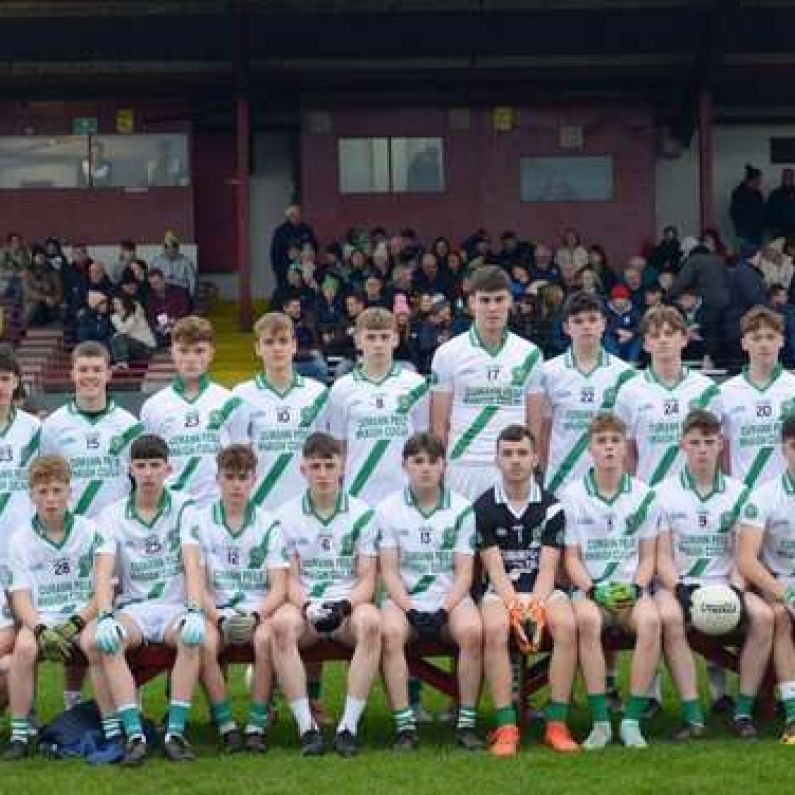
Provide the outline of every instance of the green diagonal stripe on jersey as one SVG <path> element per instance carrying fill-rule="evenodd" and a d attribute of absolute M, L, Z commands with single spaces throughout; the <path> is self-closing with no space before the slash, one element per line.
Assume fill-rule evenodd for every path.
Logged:
<path fill-rule="evenodd" d="M 570 451 L 563 459 L 557 471 L 550 480 L 547 487 L 550 492 L 555 492 L 574 468 L 577 462 L 587 449 L 589 437 L 587 430 L 579 438 Z M 619 391 L 626 382 L 637 375 L 637 371 L 629 369 L 621 373 L 613 386 L 605 390 L 601 406 L 599 407 L 598 412 L 608 411 L 614 408 Z"/>
<path fill-rule="evenodd" d="M 93 480 L 88 482 L 85 488 L 75 504 L 74 513 L 81 515 L 85 514 L 92 502 L 103 485 L 103 481 L 97 480 Z"/>
<path fill-rule="evenodd" d="M 243 402 L 241 398 L 235 396 L 226 401 L 220 409 L 213 413 L 211 420 L 208 424 L 208 430 L 218 431 L 229 418 L 231 415 Z"/>
<path fill-rule="evenodd" d="M 648 491 L 637 510 L 632 515 L 628 517 L 626 522 L 627 526 L 625 535 L 633 535 L 646 519 L 648 509 L 652 502 L 655 496 L 655 491 Z"/>
<path fill-rule="evenodd" d="M 171 486 L 172 489 L 177 491 L 185 489 L 190 479 L 198 468 L 201 462 L 201 458 L 197 456 L 194 456 L 190 458 L 180 474 Z"/>
<path fill-rule="evenodd" d="M 719 388 L 714 384 L 709 385 L 701 395 L 693 401 L 692 408 L 705 409 L 710 401 L 719 394 Z"/>
<path fill-rule="evenodd" d="M 390 441 L 386 439 L 382 439 L 375 442 L 371 450 L 351 484 L 349 488 L 349 493 L 354 496 L 358 496 L 367 481 L 371 476 L 376 467 L 387 451 L 389 447 Z"/>
<path fill-rule="evenodd" d="M 341 541 L 340 552 L 340 556 L 353 556 L 356 544 L 361 536 L 362 529 L 370 522 L 374 514 L 374 510 L 370 509 L 364 513 L 356 520 L 348 534 L 344 535 Z"/>
<path fill-rule="evenodd" d="M 428 392 L 429 388 L 428 383 L 424 381 L 411 390 L 405 395 L 401 396 L 398 401 L 397 412 L 401 414 L 408 414 L 413 406 Z"/>
<path fill-rule="evenodd" d="M 673 445 L 668 447 L 659 462 L 649 479 L 649 486 L 657 485 L 665 476 L 675 460 L 679 450 L 679 446 Z"/>
<path fill-rule="evenodd" d="M 461 456 L 477 436 L 489 423 L 498 411 L 498 407 L 492 406 L 488 406 L 483 408 L 475 418 L 470 426 L 461 435 L 454 446 L 450 454 L 450 459 L 456 459 L 461 457 Z"/>
<path fill-rule="evenodd" d="M 279 479 L 291 462 L 293 457 L 292 453 L 281 453 L 277 458 L 271 468 L 263 478 L 251 499 L 257 505 L 261 505 L 270 493 Z"/>
<path fill-rule="evenodd" d="M 23 450 L 20 457 L 20 465 L 25 466 L 29 464 L 31 459 L 39 452 L 41 431 L 38 429 L 26 447 Z"/>
<path fill-rule="evenodd" d="M 703 575 L 709 564 L 710 560 L 707 558 L 699 558 L 690 569 L 683 575 L 686 577 L 699 577 Z"/>
<path fill-rule="evenodd" d="M 721 523 L 718 532 L 723 533 L 728 532 L 738 520 L 740 513 L 750 493 L 750 488 L 746 486 L 742 490 L 736 501 L 729 512 L 721 518 Z"/>
<path fill-rule="evenodd" d="M 309 599 L 316 599 L 322 596 L 332 583 L 329 581 L 323 581 L 325 582 L 316 583 L 311 589 L 309 593 Z"/>
<path fill-rule="evenodd" d="M 265 475 L 251 498 L 256 505 L 261 506 L 293 459 L 294 454 L 285 452 L 278 455 L 270 469 Z M 328 389 L 318 395 L 311 405 L 301 410 L 300 428 L 307 428 L 311 426 L 323 408 L 328 399 Z"/>
<path fill-rule="evenodd" d="M 748 486 L 752 488 L 764 468 L 774 453 L 774 447 L 770 446 L 766 446 L 761 448 L 757 453 L 748 470 L 744 482 Z"/>
<path fill-rule="evenodd" d="M 526 381 L 528 376 L 540 358 L 540 351 L 536 348 L 526 357 L 522 364 L 512 370 L 512 377 L 511 381 L 513 386 L 522 386 Z"/>
<path fill-rule="evenodd" d="M 619 563 L 614 561 L 609 564 L 608 565 L 600 577 L 595 579 L 594 583 L 602 582 L 608 579 L 619 567 Z"/>
<path fill-rule="evenodd" d="M 0 496 L 0 516 L 4 512 L 10 500 L 10 493 L 6 492 Z"/>
<path fill-rule="evenodd" d="M 143 433 L 145 427 L 140 422 L 129 427 L 119 436 L 112 439 L 109 448 L 109 452 L 114 455 L 118 455 L 126 446 Z"/>
<path fill-rule="evenodd" d="M 423 575 L 409 591 L 409 595 L 415 595 L 427 591 L 436 580 L 436 575 Z"/>

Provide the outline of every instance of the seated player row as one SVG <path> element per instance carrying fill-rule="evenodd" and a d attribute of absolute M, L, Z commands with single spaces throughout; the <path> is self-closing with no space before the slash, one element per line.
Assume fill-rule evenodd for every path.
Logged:
<path fill-rule="evenodd" d="M 739 737 L 755 736 L 751 710 L 775 637 L 774 658 L 787 719 L 783 741 L 795 740 L 795 675 L 791 615 L 795 602 L 791 573 L 795 556 L 795 418 L 783 422 L 782 444 L 788 470 L 753 493 L 719 471 L 720 425 L 712 413 L 696 409 L 687 416 L 681 441 L 687 467 L 654 490 L 624 472 L 625 426 L 614 414 L 598 414 L 589 427 L 589 450 L 594 465 L 555 500 L 532 477 L 537 458 L 531 434 L 522 426 L 509 426 L 500 433 L 495 454 L 500 480 L 472 505 L 444 485 L 444 447 L 426 431 L 409 438 L 402 453 L 408 485 L 372 509 L 340 489 L 342 462 L 339 443 L 327 434 L 313 433 L 304 444 L 301 467 L 308 488 L 273 515 L 250 502 L 257 462 L 249 447 L 232 445 L 218 455 L 220 500 L 202 509 L 165 485 L 170 469 L 166 442 L 150 434 L 135 439 L 130 450 L 133 494 L 108 507 L 95 522 L 67 511 L 70 470 L 59 456 L 40 457 L 30 466 L 30 488 L 36 516 L 10 540 L 10 608 L 3 633 L 14 641 L 9 680 L 13 732 L 5 759 L 27 755 L 38 660 L 73 661 L 77 647 L 85 657 L 107 740 L 124 744 L 124 762 L 139 765 L 147 754 L 134 681 L 123 653 L 147 643 L 164 643 L 176 649 L 164 749 L 170 761 L 195 758 L 183 735 L 196 681 L 201 676 L 225 750 L 264 752 L 271 690 L 276 676 L 295 718 L 304 755 L 322 755 L 326 744 L 310 712 L 300 651 L 327 636 L 353 648 L 345 705 L 333 742 L 337 752 L 346 757 L 358 752 L 358 724 L 375 677 L 381 665 L 397 725 L 396 750 L 414 750 L 418 734 L 408 702 L 405 645 L 413 639 L 452 641 L 458 648 L 459 706 L 455 741 L 471 751 L 482 747 L 474 726 L 482 672 L 489 686 L 498 724 L 490 749 L 497 757 L 516 754 L 519 737 L 511 699 L 510 632 L 524 652 L 535 650 L 545 626 L 551 635 L 550 693 L 544 742 L 567 753 L 579 750 L 565 724 L 577 661 L 585 679 L 594 724 L 582 747 L 600 749 L 614 739 L 606 704 L 602 631 L 615 624 L 635 636 L 629 701 L 618 733 L 625 746 L 646 747 L 639 722 L 662 647 L 682 700 L 684 723 L 676 739 L 702 736 L 703 722 L 696 694 L 693 660 L 685 632 L 690 610 L 706 585 L 732 585 L 743 611 L 740 695 L 733 724 Z M 249 718 L 242 734 L 232 718 L 217 654 L 225 645 L 252 643 L 254 660 Z M 486 588 L 472 590 L 475 549 L 480 548 Z M 379 610 L 373 603 L 378 565 L 386 594 Z M 559 581 L 562 556 L 569 588 Z"/>

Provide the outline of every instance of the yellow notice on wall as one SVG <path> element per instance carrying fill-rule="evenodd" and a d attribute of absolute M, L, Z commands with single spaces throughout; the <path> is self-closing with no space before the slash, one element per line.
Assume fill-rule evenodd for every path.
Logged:
<path fill-rule="evenodd" d="M 122 134 L 130 134 L 134 132 L 134 111 L 130 108 L 121 108 L 116 110 L 116 132 Z"/>
<path fill-rule="evenodd" d="M 492 109 L 492 121 L 493 129 L 498 132 L 510 132 L 514 127 L 516 119 L 515 109 L 508 106 L 499 106 Z"/>

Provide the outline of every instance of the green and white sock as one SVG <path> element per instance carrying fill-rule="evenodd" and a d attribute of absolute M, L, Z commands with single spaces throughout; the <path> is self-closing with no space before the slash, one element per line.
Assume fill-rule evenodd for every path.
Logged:
<path fill-rule="evenodd" d="M 114 713 L 111 713 L 102 718 L 102 723 L 103 735 L 106 740 L 111 740 L 122 735 L 122 731 L 121 723 L 118 715 Z"/>
<path fill-rule="evenodd" d="M 409 706 L 407 709 L 395 711 L 393 715 L 396 725 L 396 731 L 399 733 L 405 731 L 416 731 L 416 723 L 413 711 Z"/>
<path fill-rule="evenodd" d="M 248 721 L 245 730 L 246 734 L 263 734 L 268 724 L 269 708 L 268 703 L 250 702 Z"/>
<path fill-rule="evenodd" d="M 11 718 L 11 742 L 21 742 L 27 744 L 29 737 L 29 722 L 28 718 Z"/>
<path fill-rule="evenodd" d="M 755 696 L 739 693 L 735 705 L 734 720 L 745 719 L 750 719 L 753 714 Z"/>
<path fill-rule="evenodd" d="M 457 722 L 457 729 L 471 729 L 475 727 L 476 721 L 476 709 L 473 707 L 468 707 L 460 704 L 458 711 Z"/>
<path fill-rule="evenodd" d="M 648 703 L 648 699 L 646 695 L 640 696 L 633 694 L 631 694 L 625 710 L 625 719 L 637 722 L 642 717 Z"/>
<path fill-rule="evenodd" d="M 118 710 L 118 716 L 121 722 L 124 733 L 129 740 L 135 737 L 144 737 L 144 733 L 142 728 L 140 712 L 136 703 L 121 705 Z"/>
<path fill-rule="evenodd" d="M 517 715 L 516 710 L 512 707 L 506 707 L 495 710 L 495 715 L 494 719 L 497 727 L 506 726 L 517 726 Z"/>
<path fill-rule="evenodd" d="M 688 700 L 682 702 L 682 709 L 683 719 L 686 724 L 693 726 L 704 726 L 704 720 L 703 715 L 698 699 Z"/>
<path fill-rule="evenodd" d="M 191 707 L 190 703 L 180 701 L 172 699 L 169 706 L 166 731 L 166 739 L 174 737 L 183 737 L 184 735 L 188 715 Z"/>
<path fill-rule="evenodd" d="M 230 731 L 234 730 L 236 726 L 233 716 L 230 703 L 227 699 L 211 705 L 210 710 L 212 719 L 221 735 L 225 734 Z"/>
<path fill-rule="evenodd" d="M 550 700 L 545 709 L 545 717 L 548 722 L 560 722 L 565 723 L 568 715 L 568 705 L 567 703 Z"/>
<path fill-rule="evenodd" d="M 787 681 L 779 684 L 779 691 L 782 702 L 784 706 L 787 724 L 795 723 L 795 681 Z"/>
<path fill-rule="evenodd" d="M 606 695 L 603 691 L 602 693 L 588 694 L 589 707 L 594 723 L 609 723 L 610 720 L 607 705 Z"/>

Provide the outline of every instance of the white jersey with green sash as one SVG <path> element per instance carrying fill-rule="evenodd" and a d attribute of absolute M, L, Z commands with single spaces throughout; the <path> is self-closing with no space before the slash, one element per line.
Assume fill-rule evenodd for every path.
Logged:
<path fill-rule="evenodd" d="M 183 382 L 178 378 L 171 384 L 150 397 L 141 408 L 141 420 L 147 432 L 158 435 L 168 443 L 169 459 L 174 471 L 166 483 L 174 491 L 183 492 L 193 498 L 197 505 L 206 505 L 218 497 L 216 457 L 219 451 L 230 444 L 247 442 L 248 413 L 243 401 L 224 387 L 211 381 L 205 376 L 200 381 L 200 391 L 192 398 L 188 398 Z"/>
<path fill-rule="evenodd" d="M 394 549 L 398 551 L 401 578 L 415 608 L 424 611 L 435 611 L 441 607 L 454 582 L 456 555 L 475 555 L 476 535 L 473 505 L 462 496 L 445 488 L 440 491 L 437 505 L 427 512 L 419 507 L 410 488 L 406 487 L 384 499 L 377 507 L 376 521 L 378 532 L 378 545 L 380 550 Z"/>
<path fill-rule="evenodd" d="M 183 546 L 200 546 L 198 517 L 194 502 L 186 495 L 164 488 L 155 515 L 151 520 L 145 520 L 139 514 L 135 503 L 134 494 L 107 507 L 99 518 L 98 523 L 103 530 L 103 543 L 97 550 L 97 555 L 111 555 L 115 557 L 115 568 L 119 578 L 119 592 L 116 598 L 117 607 L 122 608 L 131 603 L 158 602 L 171 605 L 182 604 L 186 599 L 182 553 Z"/>
<path fill-rule="evenodd" d="M 534 344 L 506 330 L 498 349 L 489 349 L 484 345 L 473 324 L 471 329 L 442 344 L 435 352 L 432 363 L 431 392 L 450 394 L 452 398 L 447 454 L 450 464 L 462 466 L 493 467 L 497 435 L 508 424 L 526 424 L 526 400 L 530 393 L 538 391 L 542 353 Z"/>
<path fill-rule="evenodd" d="M 595 480 L 593 469 L 589 469 L 585 476 L 569 484 L 559 496 L 566 518 L 565 545 L 579 547 L 581 559 L 593 583 L 608 582 L 628 583 L 633 581 L 638 569 L 640 541 L 656 538 L 658 527 L 658 505 L 655 492 L 638 479 L 626 474 L 622 476 L 618 490 L 613 497 L 607 498 L 601 494 Z"/>
<path fill-rule="evenodd" d="M 376 533 L 373 519 L 374 511 L 362 501 L 340 491 L 333 512 L 327 517 L 321 517 L 317 512 L 308 491 L 284 504 L 275 514 L 283 530 L 288 553 L 297 559 L 299 578 L 309 601 L 337 601 L 349 598 L 358 578 L 357 565 L 359 557 L 376 557 Z"/>
<path fill-rule="evenodd" d="M 656 490 L 660 511 L 660 531 L 669 531 L 676 570 L 685 583 L 702 585 L 711 582 L 727 582 L 733 569 L 734 529 L 750 490 L 740 481 L 717 472 L 711 489 L 705 495 L 698 491 L 691 473 L 685 466 L 679 474 L 663 481 Z"/>
<path fill-rule="evenodd" d="M 787 586 L 795 587 L 795 480 L 789 471 L 785 470 L 781 475 L 752 490 L 740 514 L 740 524 L 763 532 L 760 560 L 773 575 Z"/>
<path fill-rule="evenodd" d="M 601 350 L 595 365 L 588 373 L 579 367 L 573 352 L 570 348 L 568 352 L 542 363 L 538 390 L 544 395 L 551 411 L 551 422 L 548 460 L 545 478 L 545 487 L 554 494 L 571 481 L 582 477 L 593 464 L 588 449 L 588 425 L 597 413 L 613 410 L 619 391 L 638 374 L 636 370 L 619 358 Z"/>
<path fill-rule="evenodd" d="M 91 599 L 94 591 L 93 578 L 95 554 L 104 541 L 94 520 L 67 512 L 64 521 L 63 539 L 58 544 L 49 538 L 41 522 L 35 515 L 12 536 L 9 549 L 10 583 L 7 588 L 11 592 L 29 590 L 41 622 L 51 626 L 64 621 L 70 616 L 81 611 Z"/>
<path fill-rule="evenodd" d="M 619 392 L 614 410 L 627 424 L 629 439 L 636 443 L 638 454 L 637 477 L 653 487 L 667 477 L 679 473 L 684 465 L 684 457 L 679 448 L 682 426 L 689 411 L 696 408 L 709 410 L 719 419 L 722 415 L 722 405 L 717 385 L 709 378 L 683 367 L 676 383 L 669 387 L 661 382 L 650 367 L 638 377 L 633 379 Z"/>
<path fill-rule="evenodd" d="M 326 386 L 310 378 L 305 378 L 296 373 L 286 390 L 279 390 L 267 380 L 264 374 L 260 374 L 254 379 L 237 385 L 233 390 L 234 395 L 243 399 L 247 405 L 249 414 L 248 436 L 258 459 L 257 480 L 251 499 L 257 504 L 273 511 L 286 501 L 304 493 L 306 482 L 300 471 L 301 450 L 306 439 L 312 432 L 325 430 L 329 392 Z"/>
<path fill-rule="evenodd" d="M 0 431 L 0 567 L 6 561 L 9 541 L 12 534 L 30 521 L 33 514 L 33 507 L 29 497 L 28 470 L 31 462 L 39 453 L 41 429 L 41 423 L 36 417 L 11 406 L 5 426 Z"/>
<path fill-rule="evenodd" d="M 331 388 L 329 403 L 329 430 L 332 435 L 346 444 L 345 488 L 348 492 L 373 506 L 387 495 L 401 488 L 405 481 L 402 466 L 402 449 L 405 442 L 413 433 L 427 430 L 429 422 L 428 387 L 425 378 L 395 364 L 386 376 L 378 381 L 370 380 L 360 367 L 337 381 Z"/>
<path fill-rule="evenodd" d="M 777 365 L 766 384 L 758 386 L 749 380 L 747 371 L 724 382 L 720 388 L 723 411 L 723 432 L 729 444 L 731 474 L 735 477 L 743 480 L 751 489 L 777 477 L 785 470 L 786 464 L 781 451 L 780 429 L 784 418 L 795 412 L 795 376 Z"/>
<path fill-rule="evenodd" d="M 57 410 L 43 421 L 41 431 L 41 455 L 57 454 L 66 459 L 72 469 L 71 492 L 72 509 L 76 514 L 95 517 L 107 506 L 129 493 L 129 461 L 130 445 L 143 431 L 143 425 L 130 413 L 109 399 L 104 410 L 97 413 L 85 413 L 72 401 Z"/>
<path fill-rule="evenodd" d="M 199 536 L 206 567 L 209 591 L 219 609 L 232 608 L 248 612 L 259 610 L 268 592 L 268 573 L 275 569 L 289 569 L 289 562 L 279 522 L 270 512 L 251 503 L 247 507 L 242 526 L 235 531 L 229 526 L 223 504 L 220 500 L 198 511 Z"/>

